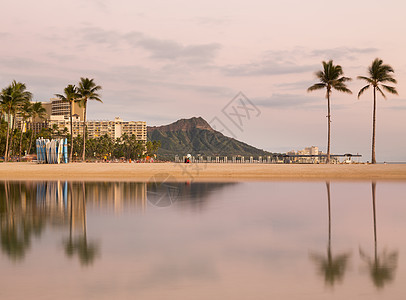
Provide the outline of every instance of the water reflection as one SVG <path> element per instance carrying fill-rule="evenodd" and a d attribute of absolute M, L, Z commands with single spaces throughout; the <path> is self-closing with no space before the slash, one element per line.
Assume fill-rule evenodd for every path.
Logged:
<path fill-rule="evenodd" d="M 372 182 L 372 194 L 373 212 L 374 234 L 374 254 L 373 258 L 365 253 L 360 247 L 360 255 L 367 265 L 371 279 L 373 283 L 378 289 L 383 288 L 385 284 L 389 283 L 394 280 L 396 268 L 397 268 L 398 255 L 398 251 L 388 251 L 385 249 L 380 253 L 378 255 L 377 236 L 376 207 L 376 182 Z"/>
<path fill-rule="evenodd" d="M 13 261 L 18 261 L 23 259 L 31 244 L 32 237 L 39 237 L 45 227 L 44 212 L 40 210 L 31 200 L 34 196 L 36 192 L 35 186 L 29 184 L 27 185 L 15 184 L 8 182 L 0 184 L 0 215 L 1 247 L 4 253 Z"/>
<path fill-rule="evenodd" d="M 65 254 L 69 257 L 77 255 L 81 264 L 85 266 L 92 264 L 99 251 L 99 245 L 92 241 L 88 243 L 87 235 L 86 212 L 86 188 L 85 183 L 82 182 L 77 188 L 73 188 L 73 184 L 71 181 L 69 184 L 69 202 L 68 200 L 70 226 L 69 227 L 69 238 L 65 240 L 64 244 L 65 248 Z"/>
<path fill-rule="evenodd" d="M 18 261 L 22 260 L 30 247 L 33 236 L 39 237 L 47 225 L 54 228 L 69 228 L 69 235 L 63 242 L 63 247 L 66 255 L 71 258 L 76 256 L 82 265 L 91 265 L 100 252 L 100 246 L 94 241 L 87 238 L 87 207 L 103 209 L 117 213 L 132 211 L 144 213 L 149 205 L 153 207 L 168 207 L 179 201 L 183 207 L 188 207 L 202 209 L 207 198 L 212 192 L 235 183 L 196 183 L 174 182 L 75 182 L 59 181 L 27 182 L 5 181 L 0 183 L 0 226 L 2 251 L 13 261 Z"/>
<path fill-rule="evenodd" d="M 349 252 L 338 254 L 334 256 L 332 253 L 331 240 L 331 203 L 330 182 L 326 182 L 327 193 L 328 207 L 328 236 L 327 255 L 325 256 L 321 254 L 313 253 L 309 257 L 316 263 L 319 273 L 324 279 L 325 284 L 332 287 L 336 282 L 340 282 L 343 280 L 345 272 L 346 271 L 350 254 Z"/>
<path fill-rule="evenodd" d="M 148 182 L 0 182 L 0 279 L 5 287 L 0 292 L 0 299 L 25 299 L 27 294 L 20 286 L 24 286 L 33 294 L 32 298 L 43 299 L 44 290 L 58 299 L 109 299 L 113 298 L 172 299 L 191 299 L 200 294 L 200 299 L 246 299 L 253 295 L 261 295 L 265 298 L 304 299 L 351 299 L 366 293 L 370 298 L 402 299 L 405 267 L 400 265 L 399 258 L 404 256 L 406 243 L 397 237 L 402 235 L 406 222 L 403 214 L 406 204 L 402 197 L 406 192 L 406 183 L 372 183 L 372 219 L 370 209 L 371 203 L 371 182 L 255 182 L 233 183 L 193 183 L 155 180 Z M 397 251 L 382 251 L 384 244 Z M 358 255 L 351 255 L 351 249 L 355 249 Z M 64 276 L 53 276 L 62 270 Z"/>

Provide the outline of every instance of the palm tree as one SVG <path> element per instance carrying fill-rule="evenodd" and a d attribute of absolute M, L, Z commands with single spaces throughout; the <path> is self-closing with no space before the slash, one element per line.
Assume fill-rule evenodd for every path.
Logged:
<path fill-rule="evenodd" d="M 66 102 L 69 102 L 70 108 L 70 125 L 71 143 L 71 147 L 70 152 L 69 161 L 72 162 L 73 150 L 73 127 L 72 114 L 73 106 L 74 102 L 77 102 L 80 97 L 80 96 L 75 85 L 68 85 L 64 90 L 65 95 L 55 94 L 56 97 Z"/>
<path fill-rule="evenodd" d="M 26 101 L 22 106 L 20 109 L 20 117 L 22 118 L 21 125 L 20 139 L 19 154 L 19 161 L 21 161 L 22 144 L 22 140 L 24 128 L 25 126 L 26 120 L 31 117 L 32 107 L 31 103 L 28 101 Z"/>
<path fill-rule="evenodd" d="M 7 161 L 8 157 L 9 140 L 10 130 L 11 114 L 12 110 L 14 107 L 14 102 L 12 96 L 13 94 L 12 87 L 11 85 L 3 89 L 0 95 L 1 103 L 3 109 L 7 115 L 7 125 L 6 144 L 4 158 L 5 161 Z"/>
<path fill-rule="evenodd" d="M 372 145 L 372 156 L 371 160 L 372 164 L 376 164 L 375 149 L 375 140 L 376 118 L 376 91 L 380 92 L 384 99 L 386 99 L 386 95 L 383 93 L 382 89 L 392 94 L 398 95 L 395 87 L 390 86 L 383 84 L 388 82 L 396 84 L 398 82 L 393 78 L 391 73 L 395 73 L 393 69 L 390 65 L 383 64 L 382 59 L 376 58 L 368 69 L 369 77 L 363 76 L 357 76 L 358 79 L 366 81 L 368 84 L 361 89 L 358 94 L 358 98 L 368 89 L 372 86 L 373 88 L 373 101 L 374 99 L 373 108 L 373 122 Z"/>
<path fill-rule="evenodd" d="M 82 160 L 85 161 L 86 143 L 86 128 L 87 130 L 86 121 L 86 115 L 87 101 L 90 100 L 95 100 L 101 102 L 100 95 L 96 92 L 102 89 L 102 87 L 94 83 L 94 79 L 85 78 L 81 77 L 77 91 L 80 96 L 80 104 L 83 108 L 84 106 L 83 135 L 83 149 Z"/>
<path fill-rule="evenodd" d="M 31 111 L 31 124 L 34 124 L 34 120 L 38 118 L 41 119 L 45 119 L 46 115 L 46 111 L 41 102 L 36 102 L 32 104 Z M 32 146 L 32 142 L 34 133 L 34 126 L 32 126 L 31 130 L 31 134 L 29 146 L 28 151 L 30 151 Z"/>
<path fill-rule="evenodd" d="M 339 65 L 334 65 L 332 60 L 327 62 L 323 61 L 323 70 L 315 73 L 316 77 L 321 81 L 313 85 L 306 90 L 309 92 L 325 88 L 327 90 L 326 94 L 326 98 L 328 102 L 328 112 L 327 116 L 328 120 L 328 137 L 327 154 L 327 158 L 326 162 L 329 163 L 330 161 L 330 136 L 331 128 L 330 100 L 330 96 L 332 92 L 332 89 L 342 92 L 352 94 L 352 93 L 347 87 L 345 83 L 346 82 L 351 80 L 351 78 L 345 77 L 339 77 L 343 75 L 342 67 Z"/>
<path fill-rule="evenodd" d="M 4 157 L 6 162 L 8 160 L 9 152 L 9 146 L 12 141 L 16 114 L 21 105 L 25 101 L 30 101 L 32 98 L 32 94 L 26 90 L 26 85 L 22 83 L 18 82 L 14 80 L 11 85 L 3 89 L 0 95 L 1 103 L 7 113 L 8 118 L 8 122 L 6 144 L 5 153 Z M 11 135 L 10 132 L 10 126 L 11 128 Z"/>

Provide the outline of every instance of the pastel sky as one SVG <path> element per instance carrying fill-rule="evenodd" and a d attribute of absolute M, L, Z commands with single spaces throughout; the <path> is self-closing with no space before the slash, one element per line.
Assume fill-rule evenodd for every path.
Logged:
<path fill-rule="evenodd" d="M 25 0 L 17 2 L 8 1 L 2 5 L 0 24 L 0 87 L 5 87 L 14 79 L 25 82 L 37 101 L 47 101 L 56 93 L 61 93 L 66 85 L 78 83 L 80 77 L 91 77 L 102 87 L 102 103 L 90 103 L 88 119 L 112 119 L 117 115 L 126 120 L 144 120 L 149 125 L 164 125 L 181 118 L 201 116 L 208 121 L 218 118 L 237 139 L 270 151 L 282 152 L 314 145 L 326 151 L 327 134 L 326 103 L 324 90 L 308 94 L 305 89 L 316 82 L 313 73 L 321 68 L 321 61 L 330 59 L 342 66 L 346 76 L 354 78 L 359 75 L 366 75 L 367 68 L 377 56 L 394 67 L 399 96 L 388 95 L 388 101 L 378 98 L 377 131 L 377 161 L 406 161 L 406 86 L 406 63 L 404 57 L 406 42 L 404 37 L 406 2 L 398 0 L 379 1 L 375 0 L 339 1 L 312 0 L 194 1 L 179 0 L 165 1 L 96 0 L 78 1 Z M 355 79 L 348 85 L 354 95 L 332 93 L 332 153 L 361 153 L 365 161 L 370 159 L 370 151 L 372 124 L 372 95 L 370 91 L 357 100 L 356 96 L 363 83 Z M 238 128 L 222 111 L 240 90 L 246 95 L 258 111 L 243 119 L 243 125 Z"/>

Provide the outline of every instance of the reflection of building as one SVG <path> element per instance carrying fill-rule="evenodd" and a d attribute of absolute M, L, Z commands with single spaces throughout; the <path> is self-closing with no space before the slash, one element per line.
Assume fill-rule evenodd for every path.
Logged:
<path fill-rule="evenodd" d="M 88 183 L 86 186 L 87 201 L 90 206 L 101 208 L 105 208 L 119 212 L 130 209 L 134 209 L 138 211 L 143 211 L 146 209 L 147 193 L 146 183 L 126 182 L 113 182 L 109 183 Z"/>

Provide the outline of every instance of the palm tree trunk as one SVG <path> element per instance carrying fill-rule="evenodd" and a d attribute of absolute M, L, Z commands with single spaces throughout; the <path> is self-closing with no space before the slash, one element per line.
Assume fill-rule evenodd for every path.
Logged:
<path fill-rule="evenodd" d="M 21 129 L 20 140 L 19 151 L 19 155 L 18 155 L 19 157 L 19 161 L 21 161 L 22 144 L 23 130 L 24 123 L 22 123 Z"/>
<path fill-rule="evenodd" d="M 83 135 L 83 146 L 82 161 L 85 161 L 86 142 L 86 133 L 87 129 L 86 122 L 86 110 L 87 102 L 85 99 L 84 104 L 84 118 Z"/>
<path fill-rule="evenodd" d="M 32 143 L 34 132 L 34 127 L 32 122 L 31 125 L 32 123 L 31 134 L 29 146 L 28 151 L 29 154 L 31 151 Z"/>
<path fill-rule="evenodd" d="M 331 122 L 330 105 L 330 91 L 327 91 L 328 109 L 328 116 L 327 114 L 328 122 L 328 139 L 327 152 L 327 156 L 326 163 L 330 163 L 330 144 L 331 126 Z"/>
<path fill-rule="evenodd" d="M 14 151 L 13 150 L 13 135 L 15 123 L 15 112 L 14 112 L 12 117 L 11 126 L 10 138 L 9 147 L 7 155 L 7 161 L 9 157 L 10 156 L 10 152 Z"/>
<path fill-rule="evenodd" d="M 376 89 L 374 86 L 374 95 L 373 112 L 373 125 L 372 142 L 372 158 L 371 160 L 372 164 L 376 164 L 375 151 L 375 139 L 376 121 Z"/>
<path fill-rule="evenodd" d="M 7 163 L 8 160 L 8 153 L 9 143 L 10 127 L 10 117 L 11 109 L 9 109 L 7 116 L 7 129 L 6 142 L 6 146 L 5 150 L 4 159 Z"/>
<path fill-rule="evenodd" d="M 72 162 L 73 152 L 73 126 L 72 122 L 73 124 L 72 117 L 72 107 L 73 103 L 74 102 L 70 101 L 70 127 L 71 141 L 70 145 L 71 147 L 70 151 L 69 162 Z"/>

